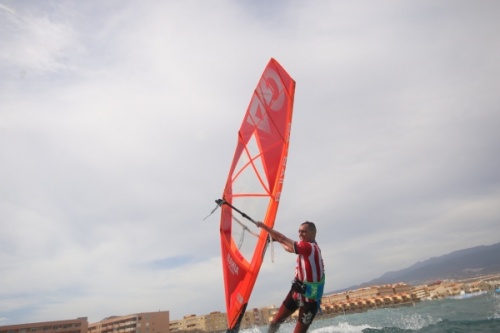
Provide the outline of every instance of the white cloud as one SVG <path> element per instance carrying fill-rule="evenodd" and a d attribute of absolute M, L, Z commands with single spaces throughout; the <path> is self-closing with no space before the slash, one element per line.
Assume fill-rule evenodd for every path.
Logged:
<path fill-rule="evenodd" d="M 17 5 L 15 9 L 2 4 L 0 11 L 3 27 L 2 40 L 0 44 L 0 60 L 2 70 L 19 70 L 21 75 L 33 74 L 37 75 L 65 71 L 71 69 L 71 59 L 82 52 L 82 47 L 72 26 L 62 16 L 64 12 L 52 13 L 52 17 L 48 12 L 40 11 L 32 7 L 26 9 Z"/>

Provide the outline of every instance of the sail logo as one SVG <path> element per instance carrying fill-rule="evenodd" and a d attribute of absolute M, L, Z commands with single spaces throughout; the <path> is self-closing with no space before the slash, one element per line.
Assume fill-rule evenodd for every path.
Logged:
<path fill-rule="evenodd" d="M 282 186 L 283 186 L 285 174 L 287 158 L 287 156 L 284 156 L 282 160 L 282 163 L 280 167 L 281 169 L 279 174 L 278 187 L 279 185 L 278 190 L 275 195 L 275 201 L 278 202 L 280 201 L 281 191 Z"/>
<path fill-rule="evenodd" d="M 228 267 L 232 274 L 237 275 L 239 274 L 239 268 L 233 259 L 230 255 L 231 254 L 227 253 L 226 258 L 227 263 Z"/>
<path fill-rule="evenodd" d="M 271 135 L 271 124 L 266 110 L 270 110 L 276 112 L 281 110 L 285 101 L 285 91 L 284 86 L 278 74 L 273 69 L 269 68 L 264 72 L 253 97 L 248 112 L 247 122 L 248 122 L 255 126 L 260 130 L 265 132 Z"/>

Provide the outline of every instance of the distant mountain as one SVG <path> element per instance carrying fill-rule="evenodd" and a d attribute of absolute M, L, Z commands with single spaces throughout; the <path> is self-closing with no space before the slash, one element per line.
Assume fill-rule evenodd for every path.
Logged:
<path fill-rule="evenodd" d="M 462 279 L 489 274 L 500 273 L 500 243 L 487 246 L 481 246 L 460 250 L 438 257 L 434 257 L 422 262 L 418 262 L 410 267 L 396 271 L 387 272 L 380 277 L 359 285 L 336 291 L 334 293 L 357 289 L 373 285 L 378 285 L 404 282 L 413 285 L 417 285 L 445 279 Z"/>

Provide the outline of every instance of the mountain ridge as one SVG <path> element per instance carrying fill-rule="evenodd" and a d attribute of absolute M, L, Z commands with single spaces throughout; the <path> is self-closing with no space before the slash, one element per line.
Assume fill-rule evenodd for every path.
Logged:
<path fill-rule="evenodd" d="M 500 242 L 490 245 L 483 245 L 459 250 L 443 255 L 436 257 L 432 257 L 426 260 L 417 262 L 409 267 L 398 270 L 386 272 L 379 277 L 363 283 L 331 292 L 336 293 L 367 287 L 373 285 L 379 285 L 403 282 L 412 285 L 417 285 L 445 279 L 459 279 L 472 278 L 478 276 L 490 274 L 500 273 Z"/>

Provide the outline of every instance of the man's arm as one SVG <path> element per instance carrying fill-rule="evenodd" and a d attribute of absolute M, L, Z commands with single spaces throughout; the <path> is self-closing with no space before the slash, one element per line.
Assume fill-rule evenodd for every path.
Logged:
<path fill-rule="evenodd" d="M 267 231 L 270 235 L 272 239 L 279 242 L 286 251 L 291 253 L 295 253 L 294 248 L 294 242 L 293 240 L 288 238 L 284 235 L 277 231 L 268 227 L 268 226 L 261 222 L 255 222 L 258 227 L 263 229 Z"/>

